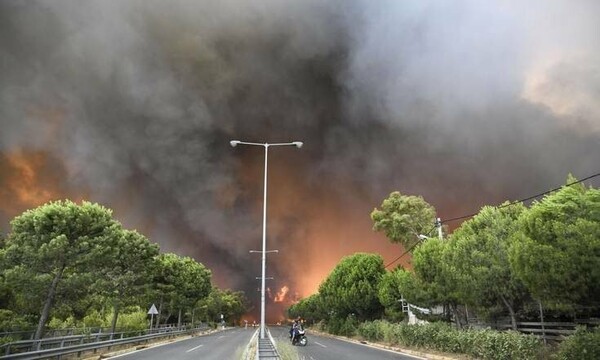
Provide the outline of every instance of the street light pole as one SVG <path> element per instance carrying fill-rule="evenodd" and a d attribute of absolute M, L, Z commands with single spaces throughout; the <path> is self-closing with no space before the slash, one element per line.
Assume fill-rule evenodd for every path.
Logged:
<path fill-rule="evenodd" d="M 261 340 L 265 338 L 265 312 L 266 302 L 265 295 L 266 265 L 266 232 L 267 210 L 267 183 L 268 161 L 268 149 L 272 146 L 295 146 L 299 148 L 303 147 L 303 143 L 298 141 L 286 143 L 276 143 L 272 144 L 266 143 L 261 143 L 247 142 L 236 140 L 231 140 L 230 144 L 233 148 L 240 144 L 244 145 L 259 146 L 263 146 L 265 150 L 264 163 L 264 178 L 263 201 L 263 222 L 262 245 L 262 249 L 261 294 L 261 312 L 260 335 Z"/>
<path fill-rule="evenodd" d="M 267 208 L 267 180 L 268 158 L 268 144 L 265 144 L 264 147 L 265 151 L 264 162 L 264 178 L 263 201 L 263 222 L 262 245 L 262 258 L 261 293 L 261 319 L 260 338 L 263 339 L 265 338 L 265 313 L 266 301 L 265 297 L 266 275 L 266 230 Z"/>

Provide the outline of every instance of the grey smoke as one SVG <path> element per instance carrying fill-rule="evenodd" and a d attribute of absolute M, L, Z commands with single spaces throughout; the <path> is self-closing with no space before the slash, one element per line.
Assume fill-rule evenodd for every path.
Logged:
<path fill-rule="evenodd" d="M 64 180 L 73 193 L 89 188 L 92 199 L 117 209 L 117 215 L 129 226 L 147 227 L 150 237 L 166 250 L 191 255 L 217 269 L 218 277 L 233 287 L 246 287 L 260 269 L 246 251 L 259 246 L 262 154 L 259 149 L 229 148 L 231 138 L 259 141 L 305 140 L 302 151 L 284 149 L 273 155 L 272 176 L 285 171 L 296 183 L 277 183 L 288 188 L 290 207 L 271 220 L 273 245 L 289 249 L 274 261 L 281 280 L 292 277 L 289 259 L 297 258 L 308 267 L 320 260 L 303 255 L 302 239 L 322 199 L 338 204 L 339 217 L 365 217 L 391 190 L 423 194 L 445 218 L 476 210 L 482 205 L 521 197 L 561 184 L 569 172 L 581 177 L 598 171 L 600 152 L 600 31 L 597 19 L 600 7 L 596 1 L 455 1 L 268 1 L 60 1 L 4 1 L 0 3 L 0 152 L 23 148 L 41 149 L 64 161 L 69 172 Z M 58 127 L 43 114 L 50 108 L 63 113 Z M 241 169 L 256 171 L 241 175 Z"/>

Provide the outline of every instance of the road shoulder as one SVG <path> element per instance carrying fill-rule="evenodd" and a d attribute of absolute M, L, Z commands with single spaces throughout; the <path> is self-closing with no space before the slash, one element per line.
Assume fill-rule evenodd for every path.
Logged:
<path fill-rule="evenodd" d="M 428 352 L 423 351 L 384 344 L 383 343 L 371 342 L 335 335 L 311 329 L 307 329 L 312 333 L 325 337 L 331 338 L 351 343 L 365 346 L 379 349 L 391 351 L 403 354 L 427 359 L 438 360 L 462 360 L 467 359 L 467 357 L 459 355 Z"/>
<path fill-rule="evenodd" d="M 193 334 L 189 335 L 182 335 L 174 338 L 159 340 L 155 342 L 151 342 L 147 344 L 140 344 L 117 350 L 104 352 L 82 357 L 82 359 L 87 360 L 93 360 L 114 358 L 131 353 L 138 351 L 156 347 L 164 345 L 197 337 L 205 336 L 211 334 L 218 332 L 225 331 L 232 328 L 220 329 L 222 328 L 213 329 L 203 330 Z"/>

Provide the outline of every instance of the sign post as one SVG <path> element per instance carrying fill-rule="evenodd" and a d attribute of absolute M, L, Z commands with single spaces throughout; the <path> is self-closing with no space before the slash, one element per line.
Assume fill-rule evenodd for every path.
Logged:
<path fill-rule="evenodd" d="M 151 316 L 150 330 L 152 330 L 153 326 L 153 316 L 156 314 L 158 314 L 158 312 L 154 304 L 152 304 L 152 305 L 148 312 Z"/>

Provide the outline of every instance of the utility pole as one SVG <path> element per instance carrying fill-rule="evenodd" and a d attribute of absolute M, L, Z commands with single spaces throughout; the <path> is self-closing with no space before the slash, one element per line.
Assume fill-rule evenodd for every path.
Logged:
<path fill-rule="evenodd" d="M 440 240 L 443 240 L 442 225 L 441 218 L 437 217 L 436 220 L 435 224 L 437 228 L 438 232 L 438 236 Z"/>

